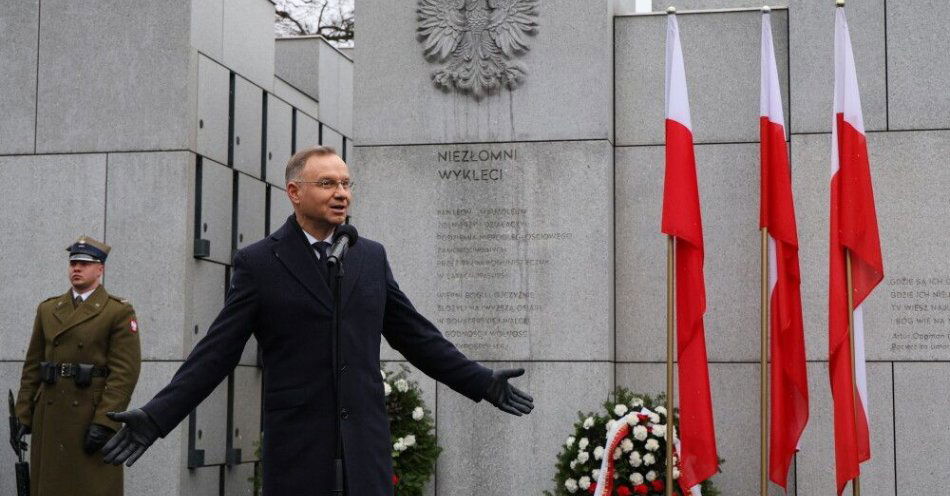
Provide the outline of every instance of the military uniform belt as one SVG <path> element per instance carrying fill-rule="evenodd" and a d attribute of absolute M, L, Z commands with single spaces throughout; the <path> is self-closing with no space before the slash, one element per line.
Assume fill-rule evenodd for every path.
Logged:
<path fill-rule="evenodd" d="M 111 371 L 106 367 L 97 367 L 92 364 L 62 363 L 40 362 L 41 379 L 45 382 L 51 384 L 55 383 L 59 377 L 69 377 L 73 378 L 78 386 L 82 387 L 90 385 L 92 377 L 107 377 Z"/>

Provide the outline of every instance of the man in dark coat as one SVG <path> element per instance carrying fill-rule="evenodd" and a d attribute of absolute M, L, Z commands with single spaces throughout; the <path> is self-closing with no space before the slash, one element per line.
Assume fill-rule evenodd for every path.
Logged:
<path fill-rule="evenodd" d="M 235 253 L 232 280 L 224 308 L 168 386 L 142 408 L 112 416 L 127 425 L 103 449 L 106 462 L 131 465 L 155 439 L 172 431 L 234 368 L 251 333 L 255 335 L 263 354 L 264 394 L 263 474 L 265 495 L 329 495 L 334 476 L 335 422 L 340 417 L 347 496 L 384 496 L 393 495 L 390 434 L 379 365 L 381 335 L 420 370 L 476 402 L 483 399 L 516 416 L 531 412 L 533 399 L 506 382 L 523 373 L 523 369 L 493 371 L 463 356 L 437 329 L 415 310 L 394 279 L 382 244 L 362 238 L 349 248 L 344 261 L 345 275 L 342 287 L 342 316 L 339 407 L 335 407 L 331 285 L 327 282 L 326 250 L 337 226 L 345 221 L 351 197 L 348 167 L 332 149 L 320 147 L 300 151 L 287 163 L 287 193 L 295 212 L 276 233 Z"/>

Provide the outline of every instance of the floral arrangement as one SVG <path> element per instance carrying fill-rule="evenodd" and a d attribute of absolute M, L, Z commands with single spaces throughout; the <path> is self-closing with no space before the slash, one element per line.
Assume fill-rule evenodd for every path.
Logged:
<path fill-rule="evenodd" d="M 392 372 L 387 371 L 385 367 L 381 367 L 384 391 L 392 438 L 393 482 L 396 496 L 421 496 L 425 485 L 434 473 L 436 460 L 442 450 L 438 445 L 434 430 L 434 420 L 431 413 L 423 403 L 421 390 L 417 382 L 408 379 L 409 368 L 402 364 L 399 370 Z"/>
<path fill-rule="evenodd" d="M 573 425 L 574 433 L 567 438 L 557 458 L 554 492 L 544 491 L 545 496 L 562 496 L 595 494 L 604 456 L 612 456 L 614 461 L 613 486 L 609 496 L 663 496 L 665 492 L 666 468 L 666 444 L 667 412 L 665 406 L 665 394 L 658 395 L 655 399 L 647 395 L 635 394 L 624 388 L 618 388 L 603 405 L 605 413 L 599 414 L 578 412 L 578 421 Z M 629 433 L 619 441 L 612 453 L 606 453 L 607 432 L 621 419 L 630 424 Z M 719 492 L 708 480 L 701 485 L 702 496 L 718 496 Z M 673 472 L 674 481 L 679 478 L 679 471 L 674 465 Z M 682 494 L 677 484 L 672 493 L 678 496 Z M 678 413 L 674 411 L 674 425 L 678 425 Z"/>

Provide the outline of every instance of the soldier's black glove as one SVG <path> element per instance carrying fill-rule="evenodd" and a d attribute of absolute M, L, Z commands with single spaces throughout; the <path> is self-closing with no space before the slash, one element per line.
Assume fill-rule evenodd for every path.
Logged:
<path fill-rule="evenodd" d="M 518 416 L 525 414 L 529 414 L 533 409 L 533 399 L 531 396 L 508 383 L 508 379 L 521 376 L 525 372 L 523 368 L 517 369 L 503 369 L 493 371 L 490 385 L 485 393 L 484 398 L 496 407 L 505 412 Z"/>
<path fill-rule="evenodd" d="M 159 428 L 146 412 L 140 409 L 135 409 L 129 411 L 118 413 L 108 411 L 107 416 L 111 419 L 125 424 L 115 436 L 110 439 L 102 449 L 104 455 L 103 462 L 115 465 L 119 465 L 126 461 L 126 466 L 131 467 L 134 463 L 155 441 L 159 436 L 160 432 Z"/>
<path fill-rule="evenodd" d="M 114 429 L 98 424 L 93 423 L 87 428 L 83 446 L 84 451 L 87 455 L 91 455 L 103 447 L 115 433 Z"/>
<path fill-rule="evenodd" d="M 18 428 L 16 433 L 12 433 L 10 440 L 11 445 L 15 453 L 19 454 L 22 451 L 27 449 L 28 445 L 23 439 L 23 437 L 31 433 L 31 428 L 28 426 L 20 424 Z"/>

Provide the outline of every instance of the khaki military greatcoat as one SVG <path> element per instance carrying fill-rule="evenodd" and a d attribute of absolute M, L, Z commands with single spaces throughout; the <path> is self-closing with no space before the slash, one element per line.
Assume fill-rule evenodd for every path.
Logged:
<path fill-rule="evenodd" d="M 140 349 L 138 326 L 132 306 L 126 301 L 110 295 L 101 286 L 77 307 L 73 307 L 72 292 L 45 300 L 39 305 L 24 365 L 16 408 L 19 421 L 30 427 L 31 496 L 120 496 L 123 491 L 123 468 L 102 463 L 102 454 L 86 455 L 82 448 L 87 427 L 93 422 L 118 430 L 120 425 L 107 418 L 105 412 L 126 410 L 140 371 Z M 71 377 L 58 377 L 54 385 L 41 382 L 39 364 L 44 361 L 59 363 L 81 363 L 110 369 L 108 377 L 94 377 L 90 386 L 80 389 Z"/>

